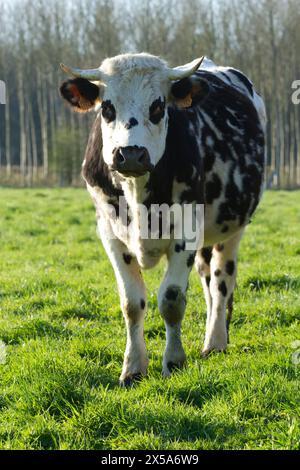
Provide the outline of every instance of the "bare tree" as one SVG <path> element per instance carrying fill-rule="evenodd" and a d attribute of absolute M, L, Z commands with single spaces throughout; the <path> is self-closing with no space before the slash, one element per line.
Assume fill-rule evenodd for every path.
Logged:
<path fill-rule="evenodd" d="M 77 181 L 92 116 L 78 116 L 70 113 L 59 97 L 58 88 L 61 81 L 65 78 L 59 69 L 60 61 L 85 67 L 96 67 L 105 57 L 128 51 L 137 52 L 146 51 L 167 59 L 171 65 L 178 65 L 201 55 L 207 55 L 218 63 L 239 68 L 247 74 L 264 97 L 266 103 L 268 120 L 267 133 L 267 179 L 273 186 L 290 187 L 300 186 L 300 107 L 291 102 L 291 83 L 300 77 L 300 11 L 299 0 L 133 0 L 125 3 L 121 0 L 74 0 L 68 3 L 57 0 L 16 0 L 10 3 L 0 0 L 0 78 L 7 83 L 7 104 L 0 107 L 0 148 L 1 152 L 0 179 L 10 178 L 18 172 L 21 176 L 20 184 L 33 184 L 37 182 L 71 184 Z M 67 151 L 67 136 L 75 140 Z"/>

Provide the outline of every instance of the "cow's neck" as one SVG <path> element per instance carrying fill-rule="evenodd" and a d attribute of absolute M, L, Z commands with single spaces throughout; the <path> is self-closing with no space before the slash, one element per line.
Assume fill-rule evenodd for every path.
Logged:
<path fill-rule="evenodd" d="M 136 178 L 126 178 L 121 181 L 121 186 L 123 190 L 126 200 L 129 206 L 133 208 L 138 204 L 143 204 L 147 195 L 147 191 L 145 187 L 149 179 L 149 174 L 147 173 L 146 175 Z"/>

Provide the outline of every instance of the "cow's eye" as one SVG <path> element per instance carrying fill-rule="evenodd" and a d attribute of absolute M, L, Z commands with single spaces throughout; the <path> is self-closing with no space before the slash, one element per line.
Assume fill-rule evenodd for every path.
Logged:
<path fill-rule="evenodd" d="M 116 116 L 116 112 L 115 108 L 109 99 L 105 101 L 103 101 L 101 106 L 102 110 L 102 116 L 107 123 L 109 123 L 115 120 Z"/>
<path fill-rule="evenodd" d="M 154 124 L 158 124 L 163 117 L 164 117 L 165 109 L 165 99 L 163 102 L 160 97 L 159 99 L 158 97 L 151 105 L 149 109 L 149 117 L 150 121 Z"/>

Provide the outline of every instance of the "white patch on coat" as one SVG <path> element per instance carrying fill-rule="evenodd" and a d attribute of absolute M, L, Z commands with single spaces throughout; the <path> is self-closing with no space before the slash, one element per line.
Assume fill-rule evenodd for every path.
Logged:
<path fill-rule="evenodd" d="M 203 116 L 207 124 L 210 128 L 215 134 L 218 139 L 218 140 L 222 141 L 223 139 L 223 133 L 217 128 L 215 124 L 207 113 L 202 110 L 201 111 Z"/>
<path fill-rule="evenodd" d="M 240 191 L 242 191 L 243 187 L 242 182 L 242 177 L 238 167 L 236 167 L 233 174 L 233 179 L 235 184 L 239 190 Z"/>
<path fill-rule="evenodd" d="M 241 136 L 243 136 L 244 132 L 245 131 L 241 128 L 234 125 L 227 119 L 226 122 L 227 125 L 238 134 Z"/>
<path fill-rule="evenodd" d="M 207 136 L 206 141 L 206 145 L 210 147 L 213 147 L 215 143 L 211 136 Z"/>

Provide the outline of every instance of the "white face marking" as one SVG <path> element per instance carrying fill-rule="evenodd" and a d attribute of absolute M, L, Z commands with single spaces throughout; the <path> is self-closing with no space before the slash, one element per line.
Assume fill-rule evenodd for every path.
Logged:
<path fill-rule="evenodd" d="M 164 153 L 167 131 L 167 122 L 168 118 L 166 104 L 166 98 L 168 94 L 168 82 L 164 79 L 164 74 L 157 70 L 149 70 L 145 71 L 137 70 L 130 70 L 119 76 L 112 76 L 108 82 L 103 97 L 103 103 L 109 101 L 115 109 L 115 119 L 107 123 L 103 117 L 101 122 L 103 141 L 103 158 L 108 165 L 113 164 L 113 151 L 119 147 L 136 146 L 146 148 L 149 154 L 151 163 L 155 166 Z M 164 115 L 157 124 L 152 123 L 150 119 L 149 112 L 150 107 L 155 100 L 160 100 L 161 103 L 165 103 L 165 108 Z M 139 123 L 132 126 L 127 125 L 133 117 Z"/>

